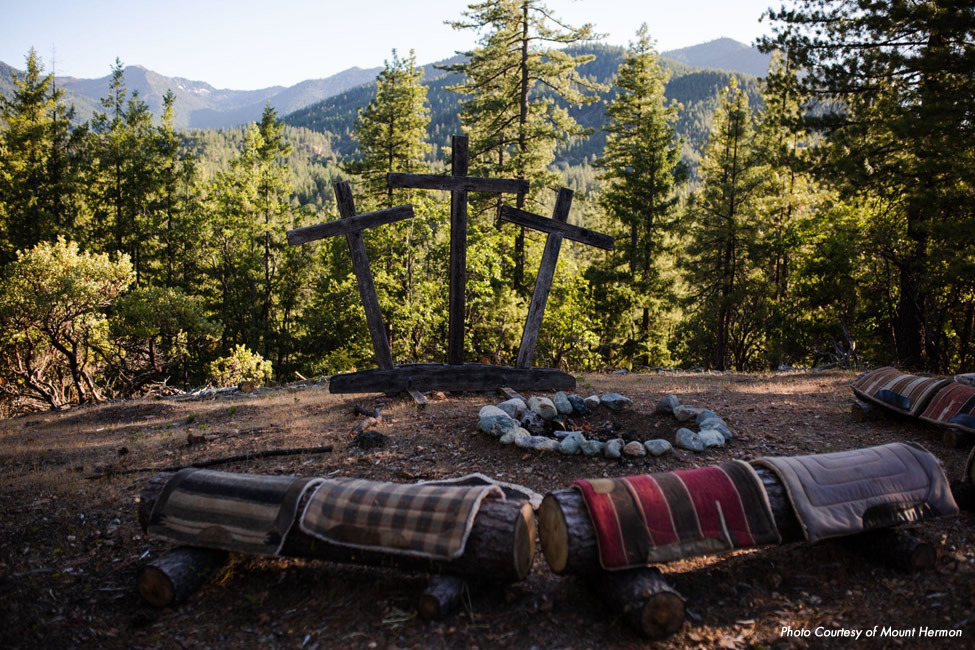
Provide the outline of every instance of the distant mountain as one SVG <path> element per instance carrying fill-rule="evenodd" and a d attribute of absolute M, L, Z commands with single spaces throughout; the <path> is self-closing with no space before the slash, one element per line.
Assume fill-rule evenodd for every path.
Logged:
<path fill-rule="evenodd" d="M 136 90 L 156 116 L 162 112 L 163 97 L 167 90 L 172 90 L 176 96 L 175 113 L 176 126 L 182 128 L 223 128 L 248 123 L 259 119 L 264 107 L 269 102 L 281 116 L 346 90 L 373 81 L 381 68 L 364 69 L 351 68 L 324 79 L 307 80 L 290 87 L 277 86 L 249 91 L 217 89 L 207 83 L 178 77 L 166 77 L 136 64 L 124 69 L 126 85 L 130 93 Z M 95 79 L 81 79 L 69 77 L 56 77 L 57 86 L 65 90 L 68 102 L 75 104 L 78 121 L 88 120 L 95 110 L 100 110 L 98 101 L 108 93 L 110 75 Z M 7 95 L 13 90 L 12 74 L 19 71 L 0 61 L 0 93 Z"/>
<path fill-rule="evenodd" d="M 764 54 L 757 49 L 729 38 L 720 38 L 712 41 L 680 49 L 662 52 L 661 57 L 698 68 L 723 70 L 743 73 L 762 78 L 766 76 L 772 55 Z"/>
<path fill-rule="evenodd" d="M 745 73 L 718 69 L 701 69 L 688 64 L 667 59 L 661 55 L 661 64 L 672 73 L 665 92 L 668 99 L 679 102 L 683 107 L 676 125 L 677 134 L 685 141 L 684 157 L 694 166 L 708 134 L 719 91 L 727 85 L 733 75 L 738 77 L 740 87 L 747 93 L 752 104 L 756 105 L 761 101 L 756 77 Z M 354 123 L 359 109 L 367 105 L 375 93 L 375 84 L 370 84 L 351 89 L 285 116 L 283 121 L 290 125 L 330 134 L 332 150 L 341 157 L 358 156 L 357 144 L 353 137 Z M 449 143 L 449 135 L 460 132 L 459 115 L 460 94 L 449 91 L 448 87 L 459 82 L 458 76 L 436 69 L 442 63 L 425 66 L 423 83 L 427 85 L 431 116 L 428 139 L 435 147 L 435 157 L 439 157 L 439 149 Z M 583 107 L 569 107 L 570 114 L 584 127 L 592 129 L 592 136 L 577 139 L 561 147 L 556 153 L 556 164 L 574 165 L 590 162 L 602 154 L 605 143 L 605 134 L 600 128 L 605 122 L 606 103 L 615 95 L 611 89 L 600 94 L 599 101 Z M 597 44 L 569 48 L 572 55 L 592 54 L 596 58 L 580 67 L 579 73 L 609 87 L 626 52 L 621 47 Z"/>

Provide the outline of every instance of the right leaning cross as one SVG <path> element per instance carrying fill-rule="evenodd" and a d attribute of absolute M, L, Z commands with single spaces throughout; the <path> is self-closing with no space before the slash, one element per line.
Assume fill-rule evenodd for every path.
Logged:
<path fill-rule="evenodd" d="M 563 238 L 566 238 L 607 250 L 613 248 L 613 237 L 566 223 L 573 198 L 573 191 L 567 188 L 560 188 L 552 218 L 548 219 L 532 213 L 506 206 L 500 208 L 499 217 L 503 220 L 548 233 L 546 243 L 542 257 L 516 363 L 516 368 L 530 368 L 533 360 L 540 328 L 558 259 Z"/>

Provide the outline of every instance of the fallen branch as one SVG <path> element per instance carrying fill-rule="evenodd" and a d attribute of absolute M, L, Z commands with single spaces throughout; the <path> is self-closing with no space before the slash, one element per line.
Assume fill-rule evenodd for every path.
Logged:
<path fill-rule="evenodd" d="M 365 418 L 356 425 L 349 434 L 349 438 L 353 438 L 367 430 L 377 426 L 382 423 L 383 417 L 379 409 L 375 408 L 370 410 L 357 403 L 354 409 L 356 414 L 365 416 Z"/>
<path fill-rule="evenodd" d="M 143 467 L 112 470 L 89 476 L 88 479 L 96 479 L 111 475 L 120 475 L 151 472 L 175 472 L 188 468 L 205 468 L 240 461 L 254 460 L 263 458 L 307 454 L 329 453 L 333 451 L 333 444 L 315 447 L 276 449 L 248 453 L 196 462 L 184 465 L 176 465 L 164 467 Z"/>

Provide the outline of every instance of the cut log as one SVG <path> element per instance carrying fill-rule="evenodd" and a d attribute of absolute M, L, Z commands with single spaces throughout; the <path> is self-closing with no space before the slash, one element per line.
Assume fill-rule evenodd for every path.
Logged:
<path fill-rule="evenodd" d="M 453 560 L 433 560 L 377 551 L 356 549 L 330 543 L 303 533 L 296 521 L 288 533 L 281 554 L 285 556 L 319 560 L 477 577 L 499 582 L 517 582 L 527 577 L 534 559 L 536 532 L 534 514 L 530 503 L 507 500 L 486 499 L 482 503 L 474 521 L 463 555 Z M 170 475 L 162 474 L 152 478 L 141 492 L 138 507 L 139 524 L 145 529 L 148 525 L 153 506 Z M 302 511 L 310 495 L 306 495 L 298 508 L 298 512 Z"/>
<path fill-rule="evenodd" d="M 933 569 L 937 562 L 937 550 L 933 544 L 917 538 L 902 529 L 889 528 L 869 531 L 841 539 L 844 545 L 862 554 L 865 558 L 899 570 L 910 572 L 924 571 Z"/>
<path fill-rule="evenodd" d="M 959 508 L 964 511 L 975 512 L 975 484 L 967 481 L 952 481 L 950 485 L 951 486 L 952 494 Z"/>
<path fill-rule="evenodd" d="M 854 399 L 851 409 L 852 419 L 856 422 L 862 422 L 878 420 L 883 416 L 882 410 L 876 405 L 856 399 Z"/>
<path fill-rule="evenodd" d="M 418 599 L 417 610 L 421 617 L 430 620 L 440 619 L 446 616 L 461 603 L 464 591 L 467 587 L 466 581 L 460 577 L 448 575 L 433 575 L 428 586 Z"/>
<path fill-rule="evenodd" d="M 942 437 L 942 441 L 945 447 L 952 449 L 966 449 L 975 446 L 975 434 L 955 428 L 948 428 L 943 431 Z"/>
<path fill-rule="evenodd" d="M 194 547 L 178 547 L 155 559 L 139 569 L 136 579 L 138 594 L 150 605 L 159 608 L 167 607 L 181 602 L 203 585 L 215 571 L 226 563 L 228 556 L 226 551 Z"/>
<path fill-rule="evenodd" d="M 591 587 L 607 604 L 614 611 L 622 612 L 623 619 L 649 639 L 663 639 L 673 634 L 683 625 L 685 618 L 685 599 L 666 583 L 659 570 L 654 567 L 650 568 L 613 572 L 607 572 L 592 576 L 588 581 Z"/>
<path fill-rule="evenodd" d="M 581 493 L 572 488 L 553 491 L 545 496 L 539 510 L 539 529 L 541 549 L 551 569 L 558 574 L 588 575 L 599 572 L 601 567 L 596 536 Z M 866 532 L 852 537 L 863 537 L 854 543 L 873 559 L 886 565 L 898 568 L 913 566 L 924 567 L 929 551 L 923 548 L 923 542 L 915 539 L 907 531 L 886 529 Z M 784 543 L 801 542 L 805 539 L 800 525 L 782 483 L 770 469 L 756 466 L 755 471 L 761 479 L 768 495 L 774 520 Z M 872 552 L 865 549 L 877 549 Z M 891 543 L 896 538 L 897 544 Z"/>

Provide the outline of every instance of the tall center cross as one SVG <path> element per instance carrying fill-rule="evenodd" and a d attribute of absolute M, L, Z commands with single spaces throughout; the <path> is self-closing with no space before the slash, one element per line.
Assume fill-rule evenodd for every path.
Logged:
<path fill-rule="evenodd" d="M 464 361 L 464 336 L 468 216 L 467 203 L 467 192 L 527 194 L 529 187 L 528 181 L 521 179 L 498 179 L 468 176 L 469 158 L 468 136 L 454 135 L 452 139 L 452 161 L 451 176 L 422 174 L 391 173 L 387 175 L 388 186 L 392 188 L 407 188 L 437 190 L 447 190 L 451 192 L 450 243 L 450 264 L 448 351 L 448 365 L 462 365 Z"/>

